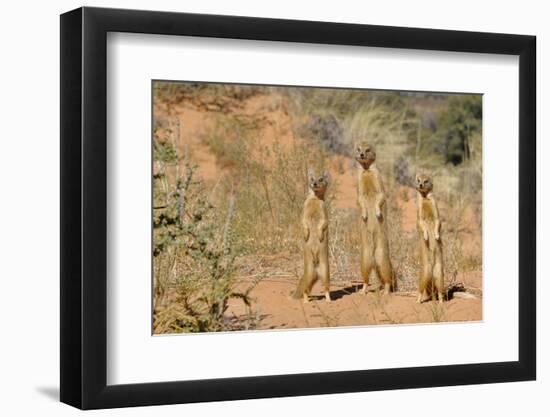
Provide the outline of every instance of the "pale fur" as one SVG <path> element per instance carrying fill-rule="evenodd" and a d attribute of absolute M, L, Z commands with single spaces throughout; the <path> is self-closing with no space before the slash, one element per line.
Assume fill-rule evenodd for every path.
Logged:
<path fill-rule="evenodd" d="M 420 265 L 417 302 L 420 303 L 430 298 L 435 298 L 436 293 L 440 303 L 443 303 L 445 289 L 444 284 L 443 251 L 441 236 L 441 223 L 437 203 L 432 192 L 433 186 L 431 178 L 426 175 L 416 175 L 417 202 L 417 227 L 419 244 L 420 260 Z"/>
<path fill-rule="evenodd" d="M 390 259 L 389 244 L 387 234 L 386 197 L 381 176 L 375 165 L 376 155 L 372 146 L 365 142 L 358 142 L 355 146 L 355 157 L 359 164 L 358 174 L 357 202 L 360 209 L 361 221 L 360 229 L 361 239 L 361 254 L 360 261 L 362 278 L 364 282 L 362 292 L 366 294 L 371 271 L 375 270 L 381 282 L 384 286 L 384 291 L 387 295 L 393 288 L 393 272 Z"/>
<path fill-rule="evenodd" d="M 328 185 L 328 175 L 325 173 L 320 177 L 313 174 L 308 175 L 309 183 L 309 193 L 304 203 L 302 215 L 302 223 L 304 243 L 303 245 L 304 267 L 304 273 L 298 284 L 293 296 L 296 299 L 302 298 L 307 304 L 313 286 L 317 280 L 321 280 L 323 287 L 326 301 L 330 303 L 330 275 L 328 253 L 328 216 L 326 204 L 324 200 L 326 189 Z"/>

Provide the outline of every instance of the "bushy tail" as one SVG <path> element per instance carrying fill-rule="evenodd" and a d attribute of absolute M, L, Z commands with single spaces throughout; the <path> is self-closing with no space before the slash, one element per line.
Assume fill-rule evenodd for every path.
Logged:
<path fill-rule="evenodd" d="M 305 276 L 304 274 L 299 281 L 295 291 L 292 295 L 292 298 L 297 299 L 301 299 L 307 287 L 307 281 Z"/>
<path fill-rule="evenodd" d="M 296 289 L 292 296 L 293 298 L 297 299 L 301 299 L 304 293 L 315 279 L 311 279 L 307 275 L 307 267 L 302 277 L 299 281 Z M 319 248 L 311 248 L 310 251 L 311 257 L 313 264 L 313 268 L 316 268 L 319 264 Z"/>
<path fill-rule="evenodd" d="M 396 274 L 395 267 L 394 269 L 392 264 L 391 275 L 392 273 L 391 282 L 391 290 L 392 292 L 396 292 L 399 290 L 398 285 L 397 272 Z"/>

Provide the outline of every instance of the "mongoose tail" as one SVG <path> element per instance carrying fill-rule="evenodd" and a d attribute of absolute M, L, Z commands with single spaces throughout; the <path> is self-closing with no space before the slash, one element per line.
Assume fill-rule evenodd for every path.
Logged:
<path fill-rule="evenodd" d="M 298 299 L 302 299 L 305 293 L 309 292 L 310 288 L 317 280 L 317 276 L 310 276 L 311 272 L 305 271 L 303 276 L 300 279 L 296 289 L 291 298 Z M 311 258 L 313 262 L 313 267 L 316 268 L 319 264 L 319 252 L 318 248 L 312 248 L 308 250 L 311 255 Z"/>
<path fill-rule="evenodd" d="M 299 282 L 296 289 L 292 295 L 292 298 L 297 299 L 302 299 L 303 296 L 306 289 L 307 284 L 307 280 L 303 275 Z"/>

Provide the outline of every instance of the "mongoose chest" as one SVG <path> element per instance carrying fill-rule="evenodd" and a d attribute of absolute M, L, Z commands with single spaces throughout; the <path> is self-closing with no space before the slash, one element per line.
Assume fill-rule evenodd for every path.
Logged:
<path fill-rule="evenodd" d="M 320 219 L 322 212 L 324 209 L 324 205 L 323 201 L 318 199 L 311 198 L 306 201 L 304 208 L 304 217 L 308 220 L 312 221 L 316 221 Z"/>
<path fill-rule="evenodd" d="M 433 205 L 431 201 L 427 198 L 423 198 L 422 201 L 422 207 L 423 219 L 427 221 L 433 220 L 435 216 L 434 215 Z"/>
<path fill-rule="evenodd" d="M 377 179 L 375 177 L 373 173 L 368 170 L 365 170 L 361 173 L 360 180 L 362 184 L 362 189 L 364 193 L 368 196 L 375 195 L 376 193 L 376 183 Z"/>

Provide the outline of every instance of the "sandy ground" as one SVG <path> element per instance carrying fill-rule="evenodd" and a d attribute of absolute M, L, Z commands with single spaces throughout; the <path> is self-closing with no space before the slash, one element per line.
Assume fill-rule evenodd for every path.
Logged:
<path fill-rule="evenodd" d="M 389 324 L 423 323 L 458 321 L 478 321 L 482 319 L 482 298 L 461 298 L 457 296 L 442 304 L 430 301 L 417 305 L 414 294 L 398 293 L 384 295 L 372 286 L 366 296 L 360 292 L 360 285 L 332 285 L 331 302 L 327 303 L 322 295 L 320 287 L 315 287 L 310 302 L 306 304 L 289 296 L 294 288 L 294 283 L 288 281 L 266 279 L 258 284 L 251 295 L 254 300 L 252 309 L 260 320 L 257 329 L 303 328 Z M 245 312 L 243 304 L 237 300 L 233 300 L 228 312 L 230 316 L 242 317 Z"/>
<path fill-rule="evenodd" d="M 386 296 L 380 290 L 376 276 L 371 278 L 368 294 L 361 294 L 362 284 L 359 274 L 346 281 L 331 280 L 331 303 L 325 301 L 320 283 L 316 283 L 313 288 L 309 303 L 291 298 L 298 278 L 302 272 L 301 255 L 288 253 L 262 257 L 244 258 L 243 263 L 249 265 L 247 275 L 237 279 L 241 282 L 235 290 L 244 292 L 253 285 L 250 295 L 252 302 L 251 307 L 248 311 L 243 302 L 237 299 L 230 300 L 227 316 L 239 323 L 249 321 L 250 315 L 256 320 L 256 329 L 281 329 L 417 323 L 479 321 L 483 319 L 482 310 L 483 304 L 482 271 L 461 272 L 456 278 L 456 282 L 460 284 L 457 291 L 449 290 L 448 300 L 441 304 L 435 301 L 427 301 L 417 304 L 415 292 L 399 291 Z M 253 277 L 264 277 L 254 286 Z"/>

